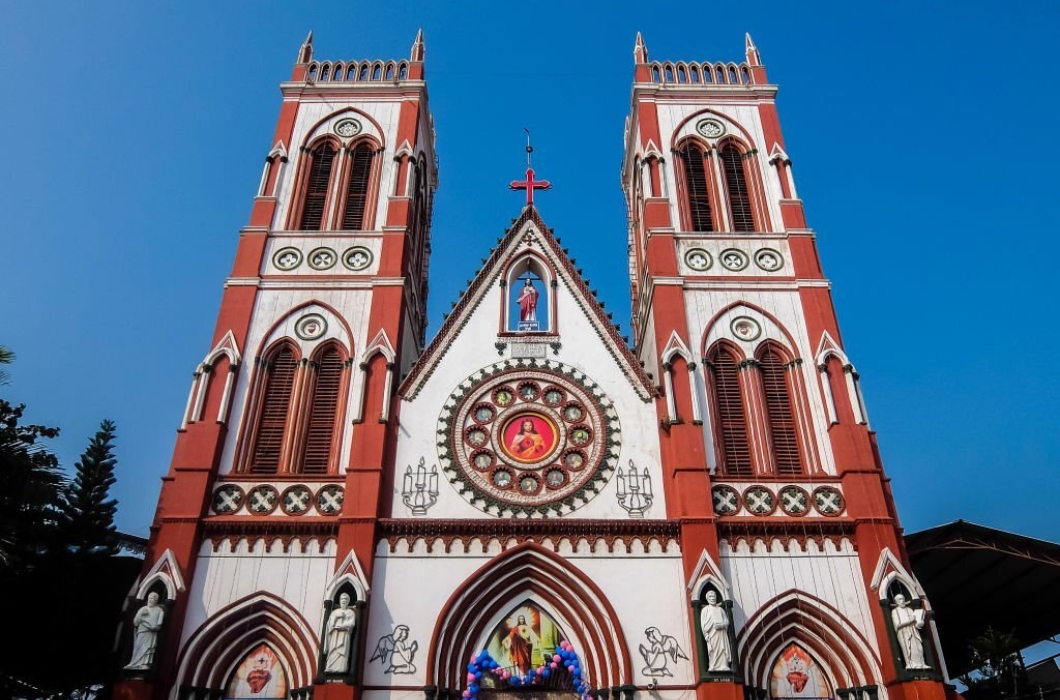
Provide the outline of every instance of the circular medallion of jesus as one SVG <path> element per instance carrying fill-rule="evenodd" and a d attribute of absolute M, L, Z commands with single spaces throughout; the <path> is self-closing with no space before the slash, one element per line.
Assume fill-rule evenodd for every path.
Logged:
<path fill-rule="evenodd" d="M 579 370 L 550 360 L 521 360 L 504 362 L 485 368 L 461 383 L 439 415 L 439 458 L 446 475 L 462 496 L 482 511 L 496 515 L 550 516 L 567 514 L 588 502 L 611 476 L 619 459 L 620 429 L 616 409 L 599 386 Z"/>

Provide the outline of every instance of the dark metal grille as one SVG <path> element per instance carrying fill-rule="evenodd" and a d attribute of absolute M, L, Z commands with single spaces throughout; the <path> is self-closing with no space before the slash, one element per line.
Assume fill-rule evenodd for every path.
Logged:
<path fill-rule="evenodd" d="M 322 225 L 328 190 L 336 151 L 330 142 L 325 142 L 312 151 L 299 230 L 320 230 Z"/>
<path fill-rule="evenodd" d="M 250 472 L 257 474 L 274 474 L 278 472 L 297 362 L 290 347 L 284 347 L 265 364 L 266 382 L 255 440 Z"/>
<path fill-rule="evenodd" d="M 364 230 L 367 199 L 372 166 L 373 152 L 370 146 L 366 143 L 361 143 L 352 152 L 350 174 L 347 186 L 345 210 L 342 225 L 343 230 Z"/>
<path fill-rule="evenodd" d="M 725 350 L 719 349 L 713 353 L 711 361 L 713 391 L 717 418 L 716 427 L 721 436 L 718 443 L 722 453 L 719 462 L 725 475 L 742 477 L 753 475 L 749 446 L 746 417 L 742 400 L 737 364 L 733 356 Z"/>
<path fill-rule="evenodd" d="M 691 228 L 697 232 L 710 232 L 714 230 L 710 204 L 710 193 L 708 183 L 704 152 L 697 147 L 690 144 L 678 153 L 684 163 L 685 179 Z"/>
<path fill-rule="evenodd" d="M 325 474 L 331 471 L 331 455 L 343 368 L 343 362 L 337 349 L 331 348 L 324 353 L 317 362 L 315 384 L 311 405 L 302 472 L 309 474 Z"/>
<path fill-rule="evenodd" d="M 722 150 L 720 156 L 723 166 L 730 209 L 732 216 L 733 230 L 737 232 L 755 232 L 755 226 L 742 155 L 732 144 L 727 144 Z"/>
<path fill-rule="evenodd" d="M 760 370 L 764 388 L 769 428 L 778 475 L 798 475 L 802 473 L 802 468 L 794 418 L 784 364 L 781 357 L 771 348 L 767 348 L 760 360 Z"/>

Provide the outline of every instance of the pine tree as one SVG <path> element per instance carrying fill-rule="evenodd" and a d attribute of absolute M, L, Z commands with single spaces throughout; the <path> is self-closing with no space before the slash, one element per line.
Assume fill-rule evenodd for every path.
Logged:
<path fill-rule="evenodd" d="M 114 469 L 116 462 L 113 452 L 113 442 L 115 435 L 115 423 L 105 419 L 76 465 L 76 474 L 63 507 L 64 542 L 74 555 L 113 555 L 118 551 L 115 527 L 113 521 L 118 501 L 109 498 L 109 489 L 115 482 Z"/>

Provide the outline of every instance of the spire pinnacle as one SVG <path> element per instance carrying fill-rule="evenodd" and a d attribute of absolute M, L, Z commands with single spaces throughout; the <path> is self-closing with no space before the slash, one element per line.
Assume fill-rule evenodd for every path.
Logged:
<path fill-rule="evenodd" d="M 302 64 L 307 63 L 312 60 L 313 48 L 313 32 L 311 29 L 300 48 L 297 62 Z"/>
<path fill-rule="evenodd" d="M 644 43 L 641 33 L 638 31 L 636 35 L 634 54 L 635 63 L 640 64 L 646 64 L 648 61 L 648 51 Z"/>
<path fill-rule="evenodd" d="M 422 27 L 421 29 L 419 29 L 412 47 L 410 56 L 410 60 L 414 62 L 423 62 L 425 55 L 425 47 Z"/>
<path fill-rule="evenodd" d="M 746 60 L 749 66 L 756 67 L 762 65 L 760 54 L 749 32 L 745 34 L 745 50 Z"/>

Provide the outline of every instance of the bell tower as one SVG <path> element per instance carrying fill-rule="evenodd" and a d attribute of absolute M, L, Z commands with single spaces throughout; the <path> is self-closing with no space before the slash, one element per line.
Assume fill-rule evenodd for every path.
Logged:
<path fill-rule="evenodd" d="M 657 406 L 668 518 L 679 521 L 692 636 L 696 641 L 699 698 L 834 697 L 864 700 L 886 697 L 941 697 L 949 691 L 927 599 L 910 571 L 895 510 L 853 366 L 844 349 L 816 245 L 797 194 L 776 105 L 777 87 L 770 83 L 758 49 L 748 34 L 743 61 L 655 61 L 638 33 L 635 45 L 631 111 L 627 120 L 622 178 L 629 214 L 628 246 L 635 352 L 662 394 Z M 731 634 L 715 633 L 724 621 L 731 620 Z"/>
<path fill-rule="evenodd" d="M 131 598 L 125 657 L 133 659 L 121 672 L 115 694 L 121 698 L 202 698 L 242 691 L 231 684 L 266 683 L 268 692 L 306 699 L 327 670 L 337 677 L 352 677 L 360 650 L 347 648 L 344 660 L 302 658 L 290 649 L 319 649 L 320 606 L 346 605 L 362 616 L 373 559 L 375 521 L 388 514 L 390 485 L 384 465 L 393 451 L 397 383 L 424 345 L 432 200 L 437 181 L 433 126 L 424 73 L 424 40 L 420 31 L 406 60 L 322 60 L 315 57 L 311 32 L 300 49 L 289 81 L 282 83 L 280 113 L 247 225 L 241 231 L 233 270 L 227 280 L 210 349 L 195 370 L 169 473 L 164 480 L 146 559 L 147 568 Z M 138 614 L 153 593 L 162 606 L 164 622 L 158 630 L 138 621 L 157 618 Z M 236 645 L 247 658 L 230 658 L 220 650 L 256 628 L 258 636 Z M 352 685 L 338 684 L 316 697 L 351 697 Z"/>

